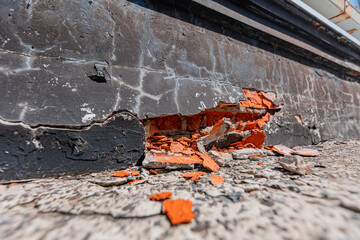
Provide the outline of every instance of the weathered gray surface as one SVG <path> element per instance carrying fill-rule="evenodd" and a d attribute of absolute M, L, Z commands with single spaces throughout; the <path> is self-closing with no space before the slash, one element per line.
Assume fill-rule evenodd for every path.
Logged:
<path fill-rule="evenodd" d="M 0 71 L 1 83 L 0 102 L 2 106 L 0 113 L 1 118 L 13 121 L 22 121 L 28 124 L 55 124 L 82 125 L 94 120 L 104 119 L 114 111 L 126 109 L 142 118 L 166 114 L 195 114 L 206 108 L 213 107 L 220 101 L 234 102 L 244 98 L 241 88 L 230 84 L 229 76 L 216 67 L 214 53 L 209 53 L 207 47 L 202 49 L 192 45 L 177 26 L 177 21 L 168 22 L 172 26 L 168 29 L 163 28 L 166 19 L 162 19 L 155 12 L 126 1 L 78 1 L 30 1 L 28 6 L 25 1 L 1 1 L 0 6 Z M 193 39 L 198 43 L 206 41 L 206 37 L 201 34 Z"/>
<path fill-rule="evenodd" d="M 360 85 L 353 79 L 307 61 L 290 53 L 271 43 L 266 44 L 242 34 L 194 16 L 187 12 L 158 2 L 146 1 L 111 1 L 107 0 L 91 1 L 80 0 L 74 1 L 0 1 L 0 76 L 1 80 L 0 95 L 0 115 L 3 120 L 22 121 L 27 124 L 55 124 L 82 125 L 94 120 L 104 119 L 115 110 L 126 109 L 137 114 L 142 118 L 164 114 L 192 114 L 213 106 L 220 100 L 233 102 L 243 97 L 241 87 L 252 88 L 276 92 L 285 105 L 284 114 L 301 115 L 305 129 L 320 129 L 321 139 L 359 137 L 360 101 L 359 97 Z M 290 132 L 286 139 L 293 138 L 292 142 L 307 144 L 309 140 L 296 139 L 298 134 Z M 268 141 L 281 137 L 284 131 L 280 131 Z"/>
<path fill-rule="evenodd" d="M 121 112 L 114 115 L 103 123 L 94 123 L 83 129 L 79 130 L 62 127 L 46 127 L 31 128 L 23 124 L 16 124 L 0 123 L 0 179 L 18 179 L 73 174 L 86 173 L 135 165 L 139 159 L 143 156 L 145 147 L 144 141 L 145 137 L 145 132 L 143 126 L 137 118 L 126 112 Z"/>
<path fill-rule="evenodd" d="M 321 140 L 360 138 L 360 89 L 359 78 L 344 75 L 349 69 L 333 70 L 334 63 L 318 60 L 314 64 L 307 53 L 296 48 L 283 49 L 281 39 L 266 38 L 230 22 L 220 22 L 217 18 L 209 19 L 213 12 L 203 9 L 200 15 L 193 9 L 182 9 L 165 1 L 86 0 L 42 1 L 15 1 L 5 0 L 0 2 L 0 118 L 5 122 L 21 122 L 29 126 L 46 125 L 85 126 L 95 120 L 104 120 L 115 111 L 127 110 L 143 118 L 169 114 L 193 114 L 215 106 L 219 101 L 234 102 L 244 98 L 242 87 L 275 92 L 283 105 L 282 116 L 274 118 L 266 130 L 267 135 L 266 144 L 284 144 L 290 146 L 317 143 Z M 54 163 L 42 165 L 40 169 L 63 169 Z M 11 161 L 12 166 L 32 166 L 28 160 L 21 162 Z M 17 138 L 11 137 L 6 144 L 17 146 Z M 23 154 L 21 149 L 10 153 L 15 156 Z M 28 154 L 34 159 L 38 151 Z M 302 124 L 294 118 L 301 115 Z M 4 150 L 7 146 L 2 142 L 0 148 Z M 22 169 L 18 175 L 26 176 Z M 53 131 L 44 127 L 44 132 Z M 49 161 L 55 157 L 47 155 Z M 315 48 L 323 47 L 314 43 Z M 40 167 L 35 163 L 34 169 Z"/>
<path fill-rule="evenodd" d="M 201 177 L 199 181 L 186 181 L 180 174 L 191 170 L 174 171 L 156 175 L 149 175 L 148 183 L 133 185 L 128 184 L 114 187 L 104 187 L 88 182 L 108 177 L 111 173 L 93 174 L 77 178 L 43 179 L 13 186 L 0 186 L 0 238 L 9 240 L 28 239 L 152 239 L 322 239 L 358 239 L 360 234 L 360 187 L 358 183 L 360 171 L 360 142 L 327 142 L 316 147 L 321 153 L 320 157 L 303 159 L 314 169 L 310 176 L 299 176 L 286 171 L 281 171 L 277 162 L 281 157 L 265 157 L 260 160 L 234 160 L 231 167 L 222 167 L 216 173 L 226 178 L 224 184 L 216 187 L 210 184 L 210 173 Z M 160 191 L 172 191 L 172 199 L 180 198 L 193 200 L 193 212 L 198 216 L 190 223 L 172 227 L 165 215 L 160 213 L 162 204 L 158 202 L 149 202 L 149 196 Z M 264 162 L 264 166 L 257 166 L 258 161 Z"/>

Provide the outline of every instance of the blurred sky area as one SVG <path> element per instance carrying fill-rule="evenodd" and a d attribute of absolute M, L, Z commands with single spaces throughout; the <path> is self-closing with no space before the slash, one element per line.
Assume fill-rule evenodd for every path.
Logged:
<path fill-rule="evenodd" d="M 358 0 L 349 0 L 356 8 L 360 9 L 360 1 Z"/>

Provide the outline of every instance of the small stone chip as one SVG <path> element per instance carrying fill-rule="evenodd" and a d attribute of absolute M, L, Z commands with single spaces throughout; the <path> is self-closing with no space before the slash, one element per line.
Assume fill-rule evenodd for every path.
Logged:
<path fill-rule="evenodd" d="M 157 193 L 150 196 L 149 199 L 155 201 L 159 201 L 163 200 L 168 199 L 172 196 L 172 192 L 159 192 L 161 193 Z"/>
<path fill-rule="evenodd" d="M 224 182 L 224 178 L 222 176 L 214 174 L 213 172 L 211 175 L 211 184 L 216 185 L 214 186 L 219 185 L 220 185 Z"/>
<path fill-rule="evenodd" d="M 163 203 L 163 210 L 169 219 L 172 225 L 175 225 L 183 223 L 188 223 L 192 221 L 196 216 L 192 211 L 193 204 L 191 200 L 177 199 L 175 200 L 165 200 Z"/>

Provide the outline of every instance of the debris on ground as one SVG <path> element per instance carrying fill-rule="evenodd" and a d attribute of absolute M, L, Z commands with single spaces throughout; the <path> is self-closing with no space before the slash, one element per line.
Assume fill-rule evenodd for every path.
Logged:
<path fill-rule="evenodd" d="M 120 178 L 105 178 L 92 180 L 88 181 L 95 184 L 97 184 L 104 187 L 117 186 L 124 184 L 125 184 L 129 181 L 124 177 Z"/>
<path fill-rule="evenodd" d="M 125 170 L 121 170 L 111 175 L 113 177 L 126 177 L 130 176 L 130 173 Z"/>
<path fill-rule="evenodd" d="M 213 172 L 211 175 L 211 184 L 216 185 L 214 186 L 219 185 L 220 185 L 224 182 L 224 178 L 222 176 L 214 174 Z"/>
<path fill-rule="evenodd" d="M 12 186 L 0 184 L 0 208 L 2 213 L 0 219 L 0 231 L 1 239 L 18 239 L 25 235 L 31 235 L 35 240 L 44 237 L 51 239 L 59 238 L 64 239 L 70 238 L 109 239 L 119 235 L 126 239 L 152 239 L 163 238 L 180 239 L 186 237 L 192 239 L 259 239 L 265 236 L 284 239 L 295 239 L 299 236 L 308 239 L 317 239 L 322 236 L 335 236 L 342 239 L 357 239 L 360 234 L 360 187 L 358 182 L 360 171 L 360 141 L 349 141 L 342 143 L 327 141 L 319 145 L 305 147 L 317 149 L 321 154 L 317 157 L 302 157 L 305 162 L 314 169 L 310 175 L 299 175 L 284 169 L 279 165 L 279 161 L 286 157 L 265 149 L 255 149 L 265 153 L 261 158 L 236 160 L 229 160 L 227 165 L 221 167 L 214 173 L 203 168 L 201 163 L 195 170 L 182 170 L 156 169 L 157 176 L 142 166 L 134 166 L 125 170 L 131 175 L 127 177 L 111 177 L 112 172 L 93 173 L 74 177 L 46 178 Z M 188 210 L 188 223 L 173 226 L 164 211 L 163 202 L 168 200 L 151 201 L 149 196 L 162 192 L 172 192 L 171 200 L 180 198 L 190 200 L 193 204 Z M 103 187 L 90 182 L 101 179 L 114 180 L 127 180 L 123 185 Z M 196 172 L 206 172 L 196 181 L 188 181 L 180 174 Z M 211 173 L 222 177 L 226 180 L 221 185 L 213 186 L 211 182 Z M 149 181 L 137 185 L 127 183 L 140 177 Z M 312 227 L 299 229 L 295 226 L 304 226 L 304 222 L 310 226 L 315 226 L 322 231 L 315 231 Z M 140 176 L 132 176 L 132 172 L 139 172 Z M 210 150 L 222 153 L 222 151 Z"/>
<path fill-rule="evenodd" d="M 289 171 L 299 175 L 310 175 L 311 171 L 311 167 L 307 164 L 305 162 L 303 158 L 304 157 L 293 155 L 289 155 L 282 157 L 279 161 L 280 166 Z"/>
<path fill-rule="evenodd" d="M 172 192 L 159 192 L 161 193 L 157 193 L 150 196 L 149 199 L 155 201 L 159 201 L 168 199 L 172 196 Z"/>
<path fill-rule="evenodd" d="M 294 154 L 307 157 L 315 157 L 320 155 L 320 154 L 316 149 L 302 148 L 295 148 L 297 149 L 293 149 L 294 153 Z"/>
<path fill-rule="evenodd" d="M 198 180 L 201 178 L 199 177 L 206 174 L 206 172 L 199 171 L 197 172 L 192 172 L 186 173 L 182 173 L 181 176 L 188 179 L 189 181 L 193 181 Z"/>
<path fill-rule="evenodd" d="M 172 225 L 174 225 L 191 222 L 196 216 L 192 211 L 193 204 L 191 200 L 177 199 L 175 200 L 165 200 L 163 203 L 163 210 L 169 219 Z"/>

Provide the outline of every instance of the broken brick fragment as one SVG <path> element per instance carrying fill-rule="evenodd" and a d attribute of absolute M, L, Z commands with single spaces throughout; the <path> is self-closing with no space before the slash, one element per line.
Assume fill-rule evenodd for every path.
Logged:
<path fill-rule="evenodd" d="M 121 170 L 111 175 L 113 177 L 126 177 L 130 176 L 130 172 L 129 174 L 126 170 Z"/>
<path fill-rule="evenodd" d="M 168 199 L 172 196 L 172 192 L 159 192 L 161 193 L 157 193 L 150 196 L 149 199 L 155 201 L 159 201 L 163 200 Z"/>
<path fill-rule="evenodd" d="M 157 158 L 157 162 L 169 163 L 173 163 L 190 164 L 197 164 L 203 162 L 196 156 L 176 156 L 162 155 L 158 155 Z"/>
<path fill-rule="evenodd" d="M 133 184 L 137 182 L 143 181 L 143 180 L 141 177 L 140 179 L 136 179 L 129 182 L 127 183 L 132 184 Z"/>
<path fill-rule="evenodd" d="M 228 118 L 231 119 L 234 115 L 233 113 L 229 112 L 222 112 L 208 111 L 204 114 L 206 118 L 205 125 L 208 126 L 213 126 L 215 125 L 224 118 Z"/>
<path fill-rule="evenodd" d="M 139 176 L 141 174 L 139 172 L 135 171 L 134 171 L 130 174 L 133 176 Z"/>
<path fill-rule="evenodd" d="M 264 163 L 260 162 L 256 165 L 263 166 L 264 166 Z"/>
<path fill-rule="evenodd" d="M 176 142 L 172 142 L 170 146 L 170 151 L 174 153 L 181 153 L 184 149 L 185 148 L 184 145 L 180 144 L 182 143 Z"/>
<path fill-rule="evenodd" d="M 159 174 L 155 171 L 157 170 L 152 169 L 150 169 L 150 173 L 152 173 L 152 174 L 156 175 Z"/>
<path fill-rule="evenodd" d="M 198 180 L 201 178 L 199 177 L 206 174 L 206 172 L 199 171 L 197 172 L 192 172 L 186 173 L 182 173 L 181 176 L 185 178 L 190 178 L 187 180 L 192 181 Z"/>
<path fill-rule="evenodd" d="M 193 204 L 191 200 L 178 199 L 174 200 L 168 200 L 170 199 L 163 201 L 163 210 L 169 219 L 172 225 L 174 225 L 191 222 L 196 216 L 192 211 Z"/>
<path fill-rule="evenodd" d="M 219 185 L 220 185 L 224 182 L 224 178 L 222 176 L 214 174 L 213 172 L 211 175 L 211 181 L 210 179 L 211 184 L 216 185 L 214 186 Z"/>
<path fill-rule="evenodd" d="M 201 156 L 203 160 L 202 165 L 203 163 L 203 167 L 213 172 L 217 171 L 220 167 L 216 163 L 208 154 L 204 155 L 201 155 Z"/>
<path fill-rule="evenodd" d="M 274 94 L 261 92 L 257 91 L 252 91 L 245 89 L 243 89 L 244 93 L 248 100 L 246 101 L 240 101 L 241 106 L 249 108 L 268 109 L 274 109 L 276 105 L 272 104 L 276 97 Z"/>
<path fill-rule="evenodd" d="M 224 119 L 222 119 L 218 121 L 213 127 L 210 133 L 211 134 L 215 134 L 217 131 L 221 126 L 224 122 Z"/>
<path fill-rule="evenodd" d="M 256 148 L 262 148 L 263 144 L 265 140 L 265 136 L 266 136 L 264 132 L 262 131 L 254 131 L 250 136 L 246 138 L 242 141 L 243 145 L 245 145 L 249 143 L 253 144 Z"/>

